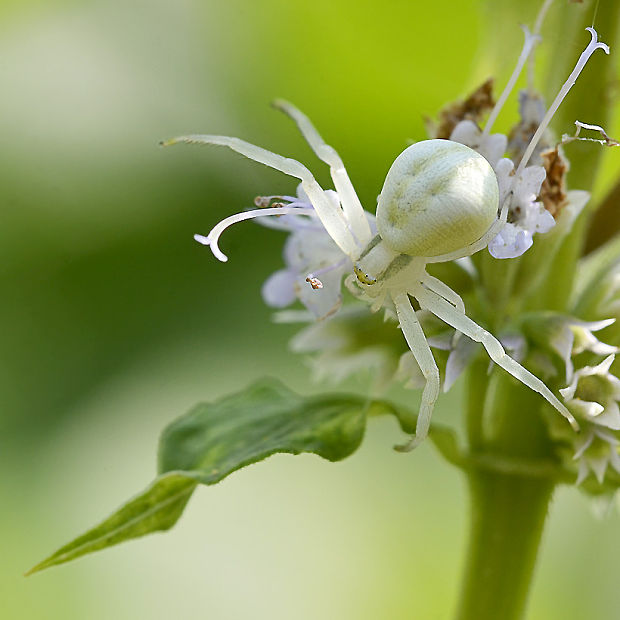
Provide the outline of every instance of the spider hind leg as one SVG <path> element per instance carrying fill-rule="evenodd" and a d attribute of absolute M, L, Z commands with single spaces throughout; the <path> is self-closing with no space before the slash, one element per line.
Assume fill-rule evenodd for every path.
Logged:
<path fill-rule="evenodd" d="M 435 292 L 421 286 L 416 292 L 415 296 L 422 307 L 427 309 L 445 322 L 475 341 L 483 345 L 492 361 L 505 370 L 522 383 L 539 394 L 568 420 L 574 430 L 579 431 L 579 426 L 574 417 L 545 384 L 544 382 L 507 355 L 501 343 L 490 333 L 478 325 L 465 314 L 461 313 L 447 301 Z"/>
<path fill-rule="evenodd" d="M 424 333 L 409 299 L 407 293 L 399 293 L 392 296 L 402 331 L 407 342 L 421 370 L 426 382 L 422 395 L 416 426 L 416 433 L 407 444 L 395 446 L 396 451 L 405 452 L 415 449 L 428 435 L 432 413 L 440 390 L 440 379 L 438 369 Z"/>

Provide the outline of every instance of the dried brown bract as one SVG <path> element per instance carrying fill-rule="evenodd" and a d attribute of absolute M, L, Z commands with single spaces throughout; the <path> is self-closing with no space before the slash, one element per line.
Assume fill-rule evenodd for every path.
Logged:
<path fill-rule="evenodd" d="M 465 99 L 448 105 L 439 112 L 439 122 L 433 133 L 435 138 L 449 139 L 455 126 L 460 122 L 464 120 L 470 120 L 478 124 L 484 114 L 491 110 L 495 104 L 492 93 L 494 80 L 489 78 Z"/>
<path fill-rule="evenodd" d="M 545 208 L 555 219 L 568 201 L 565 189 L 565 177 L 568 170 L 568 162 L 563 156 L 558 146 L 554 148 L 544 151 L 540 155 L 542 165 L 546 172 L 546 177 L 542 184 L 539 198 L 543 203 Z"/>

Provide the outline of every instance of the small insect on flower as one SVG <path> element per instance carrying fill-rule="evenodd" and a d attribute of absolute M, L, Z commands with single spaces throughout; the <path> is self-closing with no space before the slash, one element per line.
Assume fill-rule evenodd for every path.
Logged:
<path fill-rule="evenodd" d="M 558 106 L 595 50 L 609 51 L 606 45 L 597 41 L 597 33 L 590 27 L 591 40 L 524 150 L 516 169 L 512 161 L 503 157 L 507 141 L 489 133 L 493 123 L 539 37 L 526 30 L 526 41 L 513 74 L 481 133 L 475 125 L 456 127 L 460 138 L 426 140 L 408 147 L 397 157 L 388 172 L 378 200 L 375 234 L 373 217 L 364 210 L 339 155 L 322 138 L 306 116 L 290 104 L 279 100 L 274 105 L 292 118 L 316 155 L 329 166 L 335 190 L 324 191 L 305 165 L 236 138 L 214 135 L 189 135 L 168 140 L 162 144 L 191 143 L 225 146 L 251 159 L 301 180 L 298 196 L 276 197 L 279 206 L 272 206 L 271 197 L 258 201 L 262 208 L 233 215 L 216 225 L 207 236 L 195 236 L 221 261 L 228 260 L 217 245 L 222 231 L 235 222 L 264 216 L 276 227 L 291 231 L 294 248 L 287 259 L 287 269 L 274 275 L 269 294 L 275 305 L 285 306 L 297 296 L 318 316 L 335 311 L 342 277 L 347 273 L 346 284 L 358 298 L 368 301 L 374 311 L 382 307 L 394 309 L 407 343 L 425 379 L 414 438 L 398 449 L 405 451 L 416 447 L 428 434 L 432 412 L 440 390 L 440 373 L 413 305 L 412 299 L 458 332 L 483 345 L 492 361 L 542 396 L 578 430 L 576 418 L 542 381 L 507 354 L 499 340 L 467 316 L 462 298 L 440 280 L 427 273 L 426 265 L 466 258 L 488 246 L 494 257 L 505 258 L 520 255 L 531 245 L 533 232 L 546 232 L 553 224 L 553 217 L 533 200 L 546 173 L 541 165 L 526 167 Z M 318 309 L 311 307 L 310 296 L 331 294 L 329 305 Z M 526 213 L 521 222 L 507 224 L 507 217 L 515 206 Z M 301 294 L 298 283 L 306 285 Z"/>

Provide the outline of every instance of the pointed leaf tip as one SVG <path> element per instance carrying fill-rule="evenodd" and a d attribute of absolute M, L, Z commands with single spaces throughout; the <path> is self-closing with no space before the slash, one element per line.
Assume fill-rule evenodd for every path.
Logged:
<path fill-rule="evenodd" d="M 176 522 L 182 513 L 197 483 L 183 474 L 172 473 L 161 476 L 148 488 L 125 504 L 118 510 L 98 525 L 59 549 L 47 558 L 30 569 L 24 576 L 28 576 L 40 571 L 78 558 L 89 553 L 115 545 L 119 543 L 151 533 L 170 529 Z"/>
<path fill-rule="evenodd" d="M 107 519 L 61 548 L 28 571 L 26 575 L 79 558 L 84 555 L 151 533 L 170 529 L 180 517 L 197 484 L 213 485 L 239 469 L 262 460 L 276 453 L 314 453 L 329 461 L 342 460 L 354 452 L 362 442 L 368 416 L 393 414 L 405 432 L 414 432 L 417 416 L 383 401 L 371 401 L 355 395 L 333 394 L 306 397 L 296 394 L 276 380 L 259 382 L 240 392 L 211 403 L 199 405 L 170 424 L 161 435 L 159 450 L 159 475 L 149 488 L 125 504 Z M 458 463 L 456 442 L 452 432 L 436 428 L 431 429 L 430 438 L 449 461 Z"/>

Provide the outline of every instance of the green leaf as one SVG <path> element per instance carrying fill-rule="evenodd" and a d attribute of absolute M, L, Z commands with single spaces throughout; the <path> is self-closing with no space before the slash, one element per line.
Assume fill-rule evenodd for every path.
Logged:
<path fill-rule="evenodd" d="M 276 453 L 314 453 L 330 461 L 338 461 L 349 455 L 359 447 L 364 434 L 368 401 L 357 396 L 331 395 L 308 397 L 299 396 L 277 381 L 263 381 L 242 392 L 224 398 L 216 403 L 199 405 L 166 428 L 161 436 L 159 456 L 159 472 L 184 471 L 203 484 L 214 484 L 236 470 Z"/>
<path fill-rule="evenodd" d="M 577 316 L 589 318 L 596 315 L 596 309 L 609 287 L 609 276 L 620 267 L 620 235 L 616 235 L 594 251 L 580 260 L 577 271 L 573 296 L 574 311 Z"/>
<path fill-rule="evenodd" d="M 406 409 L 398 408 L 384 401 L 370 401 L 360 396 L 332 394 L 308 397 L 300 396 L 276 381 L 262 381 L 240 392 L 210 404 L 201 404 L 169 425 L 162 433 L 159 450 L 159 476 L 149 488 L 123 506 L 109 518 L 63 547 L 30 570 L 28 574 L 75 559 L 83 555 L 153 532 L 167 530 L 178 520 L 197 484 L 213 485 L 235 471 L 277 453 L 314 453 L 330 461 L 338 461 L 352 454 L 361 445 L 368 416 L 393 414 L 405 432 L 413 433 L 417 417 Z M 453 431 L 432 427 L 430 437 L 445 457 L 456 465 L 461 462 Z"/>
<path fill-rule="evenodd" d="M 83 555 L 153 532 L 167 530 L 177 521 L 197 484 L 214 484 L 236 470 L 279 452 L 297 454 L 308 451 L 331 461 L 343 459 L 357 449 L 364 435 L 368 402 L 364 398 L 336 395 L 305 398 L 296 394 L 277 382 L 261 382 L 241 392 L 211 404 L 201 404 L 165 428 L 160 441 L 159 476 L 149 488 L 123 506 L 109 518 L 63 547 L 30 570 L 28 574 L 75 559 Z"/>
<path fill-rule="evenodd" d="M 67 562 L 89 553 L 112 546 L 116 544 L 154 532 L 167 530 L 176 523 L 196 486 L 196 482 L 182 475 L 168 474 L 158 478 L 146 491 L 132 499 L 106 520 L 61 548 L 26 573 L 28 575 L 52 566 Z"/>

